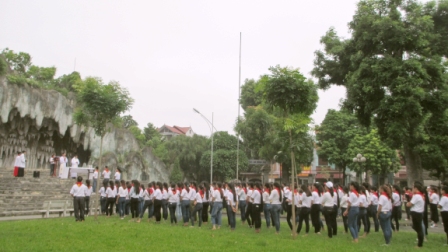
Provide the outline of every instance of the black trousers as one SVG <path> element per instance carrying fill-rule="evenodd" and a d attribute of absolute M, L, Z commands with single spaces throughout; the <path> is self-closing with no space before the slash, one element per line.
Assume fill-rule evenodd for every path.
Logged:
<path fill-rule="evenodd" d="M 89 214 L 90 206 L 90 196 L 86 196 L 85 199 L 85 207 L 86 211 L 85 209 L 85 214 L 87 215 Z"/>
<path fill-rule="evenodd" d="M 369 233 L 370 227 L 370 222 L 366 221 L 368 220 L 367 213 L 367 209 L 363 207 L 360 207 L 359 210 L 358 221 L 357 219 L 358 231 L 362 230 L 361 229 L 361 221 L 364 227 L 364 233 Z"/>
<path fill-rule="evenodd" d="M 299 215 L 299 224 L 297 228 L 297 233 L 301 233 L 300 232 L 302 228 L 302 224 L 304 220 L 305 221 L 306 229 L 306 234 L 308 234 L 310 228 L 309 226 L 310 208 L 304 207 L 302 207 L 302 208 Z"/>
<path fill-rule="evenodd" d="M 420 213 L 411 211 L 412 222 L 413 228 L 417 233 L 418 241 L 418 247 L 422 247 L 423 246 L 423 242 L 424 236 L 422 228 L 423 214 L 424 213 Z"/>
<path fill-rule="evenodd" d="M 342 216 L 344 228 L 345 233 L 348 233 L 348 216 L 344 216 L 342 213 Z M 341 212 L 343 213 L 348 209 L 346 208 L 342 208 L 341 206 Z"/>
<path fill-rule="evenodd" d="M 260 229 L 261 227 L 261 205 L 259 204 L 252 204 L 252 208 L 251 210 L 252 214 L 252 218 L 255 229 Z"/>
<path fill-rule="evenodd" d="M 438 213 L 437 204 L 432 204 L 431 202 L 430 207 L 431 220 L 436 224 L 439 222 L 439 218 Z"/>
<path fill-rule="evenodd" d="M 447 244 L 448 242 L 448 211 L 443 211 L 441 212 L 442 222 L 444 223 L 443 227 L 444 225 L 444 230 L 447 236 Z"/>
<path fill-rule="evenodd" d="M 286 209 L 287 215 L 287 217 L 286 217 L 288 225 L 292 231 L 292 224 L 291 220 L 292 216 L 292 205 L 287 205 Z"/>
<path fill-rule="evenodd" d="M 86 197 L 74 197 L 74 203 L 73 201 L 75 217 L 76 221 L 83 221 L 84 219 L 85 198 Z"/>
<path fill-rule="evenodd" d="M 335 207 L 324 207 L 323 210 L 323 214 L 327 225 L 327 229 L 328 237 L 332 238 L 335 229 L 337 229 L 336 221 L 336 217 L 337 213 L 334 208 Z"/>
<path fill-rule="evenodd" d="M 392 229 L 395 231 L 395 230 L 399 231 L 399 212 L 401 211 L 401 207 L 399 206 L 393 206 L 391 220 Z M 396 225 L 395 227 L 394 223 L 394 220 Z"/>
<path fill-rule="evenodd" d="M 249 226 L 251 226 L 255 223 L 253 223 L 252 210 L 253 204 L 249 202 L 248 202 L 245 214 L 246 219 Z"/>
<path fill-rule="evenodd" d="M 171 224 L 177 224 L 177 219 L 175 213 L 177 205 L 177 203 L 169 203 L 168 207 L 169 209 L 170 218 Z"/>
<path fill-rule="evenodd" d="M 24 177 L 24 168 L 23 167 L 19 167 L 18 170 L 18 176 L 16 177 Z"/>
<path fill-rule="evenodd" d="M 168 201 L 165 199 L 163 199 L 162 202 L 162 216 L 164 220 L 167 220 L 168 216 Z"/>
<path fill-rule="evenodd" d="M 131 198 L 131 214 L 132 218 L 139 218 L 139 199 L 137 198 Z"/>
<path fill-rule="evenodd" d="M 160 222 L 161 218 L 161 212 L 162 204 L 162 200 L 154 200 L 154 214 L 157 222 Z"/>
<path fill-rule="evenodd" d="M 111 216 L 113 211 L 113 207 L 116 201 L 115 198 L 107 198 L 106 209 L 106 211 L 107 215 Z"/>
<path fill-rule="evenodd" d="M 208 222 L 208 214 L 209 202 L 203 202 L 202 218 L 202 221 L 206 223 Z"/>
<path fill-rule="evenodd" d="M 320 204 L 313 204 L 311 207 L 311 212 L 310 212 L 312 223 L 312 224 L 314 227 L 314 229 L 315 233 L 319 233 L 321 229 L 320 211 Z"/>

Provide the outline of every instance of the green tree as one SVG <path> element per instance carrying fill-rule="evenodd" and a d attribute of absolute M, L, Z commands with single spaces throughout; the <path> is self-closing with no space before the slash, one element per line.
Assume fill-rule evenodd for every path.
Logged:
<path fill-rule="evenodd" d="M 184 177 L 180 168 L 180 164 L 179 159 L 176 159 L 174 163 L 173 170 L 171 171 L 169 179 L 170 179 L 170 182 L 182 182 Z"/>
<path fill-rule="evenodd" d="M 295 139 L 293 142 L 293 133 L 302 133 L 308 129 L 307 124 L 303 123 L 310 120 L 309 118 L 316 108 L 318 99 L 317 88 L 311 80 L 307 80 L 297 69 L 283 68 L 276 66 L 269 69 L 271 72 L 264 86 L 264 99 L 268 108 L 272 110 L 277 110 L 283 120 L 283 129 L 288 132 L 289 138 L 289 147 L 291 163 L 291 188 L 294 188 L 294 184 L 296 165 L 295 150 L 300 149 L 303 145 L 301 139 Z M 293 225 L 293 237 L 295 238 L 296 234 L 295 229 L 296 224 L 294 220 Z M 295 219 L 295 208 L 292 209 L 293 219 Z M 294 201 L 294 193 L 291 201 Z"/>
<path fill-rule="evenodd" d="M 145 137 L 140 128 L 137 127 L 139 126 L 133 125 L 127 128 L 134 136 L 138 142 L 140 147 L 143 148 L 141 147 L 145 146 Z"/>
<path fill-rule="evenodd" d="M 130 96 L 129 92 L 117 82 L 111 82 L 107 85 L 103 83 L 101 79 L 92 77 L 88 77 L 78 86 L 77 107 L 74 114 L 74 119 L 77 124 L 93 128 L 96 135 L 100 136 L 100 144 L 99 165 L 100 169 L 102 166 L 101 162 L 103 141 L 104 136 L 108 130 L 108 125 L 110 124 L 124 112 L 130 109 L 134 101 Z M 99 186 L 96 193 L 96 199 L 97 205 L 94 207 L 98 208 L 99 196 Z M 95 220 L 97 220 L 97 211 L 95 211 Z"/>
<path fill-rule="evenodd" d="M 379 135 L 395 149 L 403 147 L 408 171 L 408 184 L 412 184 L 414 180 L 422 181 L 421 147 L 427 134 L 425 127 L 432 113 L 438 109 L 431 100 L 437 97 L 438 104 L 444 108 L 448 107 L 447 89 L 447 76 L 443 58 L 448 56 L 446 48 L 442 48 L 443 40 L 446 36 L 436 33 L 440 30 L 447 30 L 441 24 L 446 22 L 446 12 L 440 12 L 440 8 L 446 8 L 446 1 L 440 1 L 439 6 L 433 3 L 423 4 L 413 0 L 363 0 L 358 3 L 358 8 L 349 25 L 352 38 L 340 39 L 332 27 L 321 39 L 325 51 L 316 51 L 315 67 L 312 72 L 321 88 L 325 89 L 333 85 L 346 86 L 347 96 L 343 106 L 354 112 L 363 125 L 370 125 L 372 120 L 378 128 Z M 435 15 L 442 19 L 437 20 Z"/>
<path fill-rule="evenodd" d="M 138 128 L 138 123 L 133 119 L 132 115 L 126 115 L 121 117 L 122 122 L 122 126 L 127 129 L 133 126 L 137 126 Z M 146 137 L 143 135 L 144 138 Z M 146 140 L 146 139 L 143 139 L 145 140 Z"/>
<path fill-rule="evenodd" d="M 27 53 L 22 52 L 16 53 L 8 48 L 5 48 L 2 52 L 1 54 L 5 57 L 7 63 L 11 66 L 12 70 L 13 70 L 19 73 L 24 74 L 26 73 L 31 65 L 31 56 Z"/>
<path fill-rule="evenodd" d="M 346 154 L 353 159 L 359 153 L 363 155 L 366 159 L 366 162 L 361 164 L 352 162 L 349 163 L 350 169 L 358 173 L 371 171 L 370 172 L 375 175 L 380 175 L 384 178 L 389 172 L 397 172 L 400 168 L 399 158 L 397 152 L 380 140 L 377 129 L 372 129 L 368 134 L 356 135 L 350 143 Z"/>
<path fill-rule="evenodd" d="M 263 95 L 261 91 L 256 88 L 258 84 L 258 80 L 257 83 L 255 80 L 251 79 L 246 79 L 245 82 L 241 88 L 241 93 L 240 97 L 239 102 L 244 110 L 247 110 L 248 107 L 259 106 L 262 102 L 262 97 Z"/>
<path fill-rule="evenodd" d="M 359 124 L 355 116 L 345 111 L 337 111 L 330 108 L 320 126 L 315 127 L 317 144 L 319 147 L 318 152 L 319 156 L 327 159 L 330 163 L 335 164 L 336 168 L 342 172 L 343 176 L 343 181 L 345 182 L 345 173 L 346 167 L 351 163 L 354 156 L 348 153 L 349 146 L 351 142 L 357 135 L 366 133 Z"/>

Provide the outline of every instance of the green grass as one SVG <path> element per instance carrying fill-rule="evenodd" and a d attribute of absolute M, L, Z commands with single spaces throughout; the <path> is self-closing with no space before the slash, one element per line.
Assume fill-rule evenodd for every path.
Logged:
<path fill-rule="evenodd" d="M 115 216 L 108 218 L 100 215 L 98 223 L 90 215 L 84 223 L 75 222 L 73 217 L 0 222 L 0 251 L 141 251 L 242 251 L 246 252 L 257 251 L 326 251 L 370 251 L 415 251 L 416 232 L 401 232 L 393 235 L 391 247 L 380 247 L 384 242 L 382 232 L 370 234 L 367 238 L 361 239 L 358 244 L 352 244 L 350 235 L 341 233 L 332 239 L 327 238 L 325 234 L 319 235 L 311 234 L 307 237 L 299 236 L 293 241 L 286 223 L 282 223 L 280 234 L 275 236 L 275 229 L 267 229 L 263 225 L 261 233 L 257 234 L 251 229 L 238 223 L 235 231 L 231 232 L 227 227 L 212 231 L 210 223 L 200 228 L 194 228 L 178 226 L 171 226 L 168 222 L 160 224 L 143 222 L 139 223 L 128 222 L 129 217 L 122 221 Z M 430 233 L 429 240 L 420 251 L 448 251 L 448 247 L 443 247 L 445 240 L 445 234 L 434 234 Z M 227 223 L 224 217 L 222 223 Z"/>

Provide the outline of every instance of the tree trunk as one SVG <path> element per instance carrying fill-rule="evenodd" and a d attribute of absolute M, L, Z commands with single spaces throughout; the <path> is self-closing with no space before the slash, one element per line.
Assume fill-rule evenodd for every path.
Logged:
<path fill-rule="evenodd" d="M 345 186 L 346 180 L 345 165 L 342 169 L 341 167 L 340 169 L 342 173 L 342 181 L 341 186 Z"/>
<path fill-rule="evenodd" d="M 292 202 L 292 223 L 293 221 L 292 235 L 294 240 L 297 234 L 296 231 L 296 225 L 295 206 L 295 197 L 294 193 L 295 189 L 294 185 L 295 169 L 295 157 L 292 145 L 292 137 L 291 130 L 289 130 L 290 142 L 291 162 L 291 184 Z"/>
<path fill-rule="evenodd" d="M 94 210 L 94 220 L 97 221 L 98 217 L 98 212 L 101 211 L 101 207 L 100 200 L 99 190 L 101 186 L 100 181 L 100 172 L 102 165 L 102 151 L 103 139 L 104 135 L 105 134 L 101 135 L 100 146 L 99 161 L 98 168 L 99 166 L 97 182 L 96 195 L 96 204 Z"/>
<path fill-rule="evenodd" d="M 419 182 L 423 183 L 423 174 L 421 162 L 420 154 L 411 147 L 410 146 L 405 144 L 404 147 L 405 156 L 406 160 L 407 182 L 409 187 L 412 187 L 415 181 L 419 181 Z"/>

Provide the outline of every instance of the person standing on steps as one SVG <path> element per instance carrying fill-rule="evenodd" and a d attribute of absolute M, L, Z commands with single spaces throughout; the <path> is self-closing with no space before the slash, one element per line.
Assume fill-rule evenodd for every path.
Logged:
<path fill-rule="evenodd" d="M 78 168 L 79 166 L 80 161 L 79 160 L 77 156 L 78 155 L 74 155 L 74 156 L 71 160 L 71 168 Z M 77 175 L 77 172 L 71 171 L 71 177 L 72 179 L 76 179 Z"/>
<path fill-rule="evenodd" d="M 52 154 L 49 160 L 50 166 L 50 177 L 53 177 L 55 170 L 54 171 L 55 166 L 55 162 L 54 157 L 55 159 L 55 154 Z"/>
<path fill-rule="evenodd" d="M 73 201 L 75 217 L 76 222 L 80 221 L 84 221 L 85 198 L 87 187 L 83 184 L 82 183 L 82 178 L 83 177 L 79 176 L 75 185 L 73 185 L 70 191 L 70 193 L 73 198 L 74 202 Z"/>
<path fill-rule="evenodd" d="M 109 166 L 105 166 L 105 168 L 103 172 L 102 171 L 103 181 L 106 181 L 106 183 L 109 183 L 110 178 L 111 174 L 111 172 L 108 167 Z"/>
<path fill-rule="evenodd" d="M 65 168 L 66 170 L 66 167 L 68 160 L 66 156 L 66 153 L 63 153 L 61 157 L 59 157 L 59 164 L 60 162 L 59 171 L 59 178 L 63 178 L 64 174 L 63 175 Z"/>
<path fill-rule="evenodd" d="M 96 190 L 98 178 L 98 165 L 95 169 L 95 170 L 92 177 L 93 181 L 93 193 L 96 193 Z"/>
<path fill-rule="evenodd" d="M 14 166 L 15 171 L 14 169 L 14 175 L 15 177 L 19 177 L 19 173 L 18 173 L 20 165 L 21 165 L 21 151 L 19 151 L 18 150 L 17 155 L 15 159 Z"/>
<path fill-rule="evenodd" d="M 25 155 L 26 151 L 22 151 L 20 156 L 20 160 L 18 173 L 18 177 L 24 177 L 25 171 L 25 166 L 26 162 Z"/>

